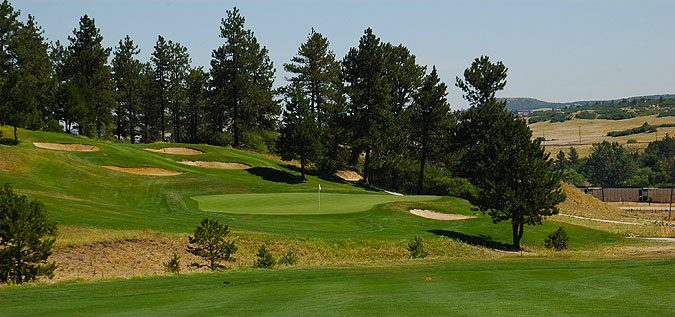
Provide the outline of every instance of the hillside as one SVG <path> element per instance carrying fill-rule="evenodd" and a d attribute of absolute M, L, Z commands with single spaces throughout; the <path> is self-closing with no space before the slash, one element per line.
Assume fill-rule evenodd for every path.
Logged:
<path fill-rule="evenodd" d="M 559 102 L 553 102 L 545 101 L 533 98 L 521 97 L 499 98 L 501 100 L 505 100 L 507 103 L 506 108 L 511 111 L 522 110 L 531 110 L 543 108 L 560 108 L 566 106 L 583 106 L 598 103 L 626 100 L 630 101 L 636 99 L 657 99 L 662 97 L 665 98 L 675 98 L 675 94 L 663 94 L 661 95 L 635 96 L 633 97 L 620 98 L 611 100 L 589 100 L 581 101 Z"/>

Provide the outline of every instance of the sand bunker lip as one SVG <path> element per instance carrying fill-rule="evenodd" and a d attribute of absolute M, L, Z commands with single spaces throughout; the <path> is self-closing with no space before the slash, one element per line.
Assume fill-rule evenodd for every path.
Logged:
<path fill-rule="evenodd" d="M 250 168 L 251 166 L 247 164 L 234 162 L 209 161 L 187 161 L 179 161 L 179 163 L 192 166 L 204 167 L 208 168 L 229 169 L 239 170 L 246 169 Z"/>
<path fill-rule="evenodd" d="M 32 142 L 37 147 L 46 149 L 57 150 L 72 151 L 91 152 L 101 150 L 98 146 L 86 144 L 72 143 L 62 143 L 40 142 Z"/>
<path fill-rule="evenodd" d="M 125 167 L 113 165 L 102 165 L 102 167 L 112 170 L 133 174 L 139 175 L 154 176 L 174 176 L 183 174 L 183 172 L 171 170 L 166 169 L 157 167 L 148 167 L 144 166 L 136 167 Z"/>
<path fill-rule="evenodd" d="M 363 177 L 356 172 L 355 171 L 347 170 L 339 170 L 334 174 L 345 181 L 356 182 L 363 180 Z"/>
<path fill-rule="evenodd" d="M 204 154 L 204 152 L 200 150 L 192 148 L 186 147 L 166 147 L 162 148 L 144 148 L 144 150 L 159 153 L 171 154 L 176 155 L 197 155 Z"/>
<path fill-rule="evenodd" d="M 460 220 L 476 218 L 475 216 L 472 216 L 457 214 L 442 213 L 430 210 L 412 209 L 409 213 L 422 217 L 437 220 Z"/>

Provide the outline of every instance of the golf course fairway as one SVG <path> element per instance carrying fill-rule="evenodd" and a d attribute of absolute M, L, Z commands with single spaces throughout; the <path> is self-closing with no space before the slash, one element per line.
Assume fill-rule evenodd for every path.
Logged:
<path fill-rule="evenodd" d="M 297 193 L 263 193 L 231 194 L 196 196 L 191 198 L 197 201 L 201 210 L 215 212 L 237 214 L 282 215 L 311 215 L 356 213 L 371 209 L 375 205 L 394 202 L 427 201 L 441 199 L 437 196 L 400 196 L 385 194 L 324 193 L 312 192 L 301 192 Z"/>

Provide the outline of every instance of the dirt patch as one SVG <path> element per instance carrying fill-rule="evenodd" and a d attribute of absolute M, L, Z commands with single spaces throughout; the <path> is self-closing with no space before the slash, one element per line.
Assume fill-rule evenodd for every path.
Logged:
<path fill-rule="evenodd" d="M 167 147 L 163 148 L 144 148 L 144 150 L 159 153 L 171 154 L 176 155 L 197 155 L 204 154 L 204 152 L 203 151 L 192 148 L 182 147 Z"/>
<path fill-rule="evenodd" d="M 238 163 L 214 161 L 185 161 L 185 160 L 178 163 L 193 166 L 204 167 L 208 168 L 229 169 L 247 169 L 251 167 L 250 165 L 242 163 Z"/>
<path fill-rule="evenodd" d="M 85 144 L 71 143 L 60 143 L 38 142 L 32 142 L 36 147 L 54 150 L 74 151 L 87 152 L 97 151 L 101 149 L 98 146 Z"/>
<path fill-rule="evenodd" d="M 457 214 L 442 213 L 430 210 L 412 209 L 409 213 L 422 217 L 437 220 L 459 220 L 477 218 L 474 216 L 472 216 Z"/>
<path fill-rule="evenodd" d="M 141 175 L 154 176 L 174 176 L 183 174 L 183 172 L 171 170 L 166 169 L 157 167 L 125 167 L 113 165 L 103 165 L 102 167 L 112 170 L 133 174 Z"/>

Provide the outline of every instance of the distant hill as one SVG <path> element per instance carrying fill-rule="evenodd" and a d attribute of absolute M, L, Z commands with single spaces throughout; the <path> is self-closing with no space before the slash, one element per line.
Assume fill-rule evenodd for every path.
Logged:
<path fill-rule="evenodd" d="M 532 98 L 523 97 L 505 98 L 499 98 L 499 100 L 505 100 L 507 103 L 506 108 L 511 111 L 522 110 L 529 110 L 543 108 L 560 108 L 567 106 L 577 105 L 582 106 L 592 104 L 598 102 L 602 102 L 619 101 L 624 99 L 628 100 L 637 99 L 657 99 L 661 97 L 666 98 L 675 98 L 675 94 L 664 94 L 660 95 L 638 96 L 633 97 L 621 98 L 610 100 L 600 100 L 561 102 L 549 102 Z"/>

